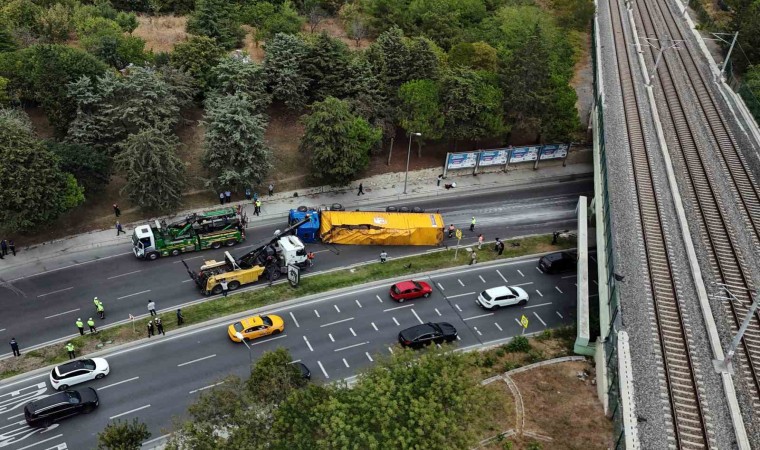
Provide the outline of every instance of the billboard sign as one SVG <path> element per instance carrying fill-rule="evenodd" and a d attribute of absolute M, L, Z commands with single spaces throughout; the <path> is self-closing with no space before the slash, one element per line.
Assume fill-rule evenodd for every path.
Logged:
<path fill-rule="evenodd" d="M 447 169 L 455 169 L 470 168 L 475 167 L 477 162 L 478 152 L 467 152 L 463 153 L 448 153 Z"/>
<path fill-rule="evenodd" d="M 517 147 L 512 149 L 512 155 L 510 159 L 510 163 L 516 163 L 533 161 L 537 160 L 539 152 L 542 146 L 528 146 L 526 147 Z"/>
<path fill-rule="evenodd" d="M 508 149 L 498 149 L 494 150 L 484 150 L 480 152 L 479 157 L 479 166 L 505 165 L 507 161 Z"/>
<path fill-rule="evenodd" d="M 567 157 L 568 148 L 568 144 L 550 144 L 543 146 L 541 151 L 540 158 L 541 160 L 554 159 L 559 159 Z"/>

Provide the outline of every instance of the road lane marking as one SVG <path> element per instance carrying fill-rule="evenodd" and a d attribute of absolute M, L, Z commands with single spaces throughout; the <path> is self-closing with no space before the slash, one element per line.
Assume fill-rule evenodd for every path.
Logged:
<path fill-rule="evenodd" d="M 291 317 L 297 328 L 300 328 L 300 326 L 298 322 L 293 313 L 294 312 L 291 312 L 289 313 Z"/>
<path fill-rule="evenodd" d="M 548 303 L 543 303 L 535 305 L 527 306 L 523 307 L 523 309 L 526 309 L 535 308 L 552 304 L 552 302 L 546 302 Z"/>
<path fill-rule="evenodd" d="M 107 385 L 96 389 L 99 391 L 115 386 L 132 381 L 139 379 L 139 375 L 135 377 Z"/>
<path fill-rule="evenodd" d="M 109 280 L 125 276 L 141 272 L 143 270 L 139 269 L 141 270 L 138 270 L 121 274 L 106 278 Z"/>
<path fill-rule="evenodd" d="M 125 295 L 127 296 L 118 297 L 117 300 L 123 299 L 126 298 L 131 297 L 142 294 L 147 293 L 152 291 L 150 290 L 147 290 L 139 292 L 133 294 Z"/>
<path fill-rule="evenodd" d="M 325 377 L 329 379 L 329 376 L 321 362 L 321 361 L 318 360 L 317 362 Z"/>
<path fill-rule="evenodd" d="M 411 309 L 412 312 L 417 319 L 420 323 L 421 324 L 425 323 L 422 320 L 415 311 L 414 309 Z"/>
<path fill-rule="evenodd" d="M 516 318 L 514 319 L 518 325 L 522 328 L 523 327 L 519 319 Z"/>
<path fill-rule="evenodd" d="M 521 272 L 522 271 L 518 269 L 517 272 L 522 276 L 520 277 L 525 277 L 525 275 Z"/>
<path fill-rule="evenodd" d="M 461 338 L 458 334 L 457 336 L 457 340 L 461 341 Z M 439 347 L 440 349 L 440 344 Z"/>
<path fill-rule="evenodd" d="M 577 277 L 577 274 L 575 274 L 573 275 L 565 276 L 561 277 L 562 279 L 575 278 Z"/>
<path fill-rule="evenodd" d="M 152 443 L 160 440 L 169 438 L 170 436 L 170 434 L 166 434 L 142 443 L 142 446 L 147 446 Z"/>
<path fill-rule="evenodd" d="M 148 404 L 138 408 L 119 414 L 109 417 L 109 421 L 119 417 L 138 411 L 149 408 L 152 405 Z"/>
<path fill-rule="evenodd" d="M 185 280 L 180 283 L 185 283 L 195 281 L 192 279 L 187 279 L 189 280 Z"/>
<path fill-rule="evenodd" d="M 535 268 L 538 272 L 543 274 L 543 272 L 540 268 L 536 266 Z"/>
<path fill-rule="evenodd" d="M 334 305 L 334 307 L 339 314 L 341 312 L 338 306 L 336 305 Z"/>
<path fill-rule="evenodd" d="M 357 336 L 354 330 L 352 330 L 354 329 L 350 327 L 349 329 L 353 336 L 355 337 Z"/>
<path fill-rule="evenodd" d="M 438 282 L 436 283 L 439 288 L 441 291 L 445 291 L 445 290 L 441 284 L 442 283 Z"/>
<path fill-rule="evenodd" d="M 5 328 L 1 329 L 0 328 L 0 332 L 2 332 L 6 330 Z"/>
<path fill-rule="evenodd" d="M 411 303 L 408 304 L 404 305 L 386 309 L 383 310 L 383 312 L 386 312 L 395 310 L 410 307 L 414 305 Z"/>
<path fill-rule="evenodd" d="M 365 341 L 359 343 L 344 347 L 340 348 L 334 350 L 334 352 L 337 352 L 364 345 L 369 344 L 369 341 Z"/>
<path fill-rule="evenodd" d="M 355 300 L 355 301 L 358 307 L 361 308 L 362 308 L 362 306 L 358 299 Z"/>
<path fill-rule="evenodd" d="M 314 308 L 314 312 L 316 316 L 316 317 L 320 318 L 320 316 L 317 310 L 315 309 Z"/>
<path fill-rule="evenodd" d="M 497 269 L 496 271 L 498 275 L 502 278 L 505 283 L 508 283 L 508 280 L 503 276 L 501 272 Z"/>
<path fill-rule="evenodd" d="M 555 286 L 555 288 L 559 293 L 563 294 L 564 292 L 557 286 Z"/>
<path fill-rule="evenodd" d="M 483 283 L 486 283 L 485 279 L 481 276 L 479 274 L 479 277 Z"/>
<path fill-rule="evenodd" d="M 383 303 L 383 301 L 378 294 L 377 296 L 376 294 L 376 298 L 380 301 L 378 302 Z"/>
<path fill-rule="evenodd" d="M 533 312 L 534 316 L 546 327 L 546 323 L 544 322 L 536 312 Z"/>
<path fill-rule="evenodd" d="M 71 286 L 73 287 L 70 287 L 62 289 L 47 293 L 36 296 L 39 298 L 54 294 L 67 291 L 72 289 L 75 287 Z"/>
<path fill-rule="evenodd" d="M 325 327 L 348 321 L 354 320 L 354 317 L 349 317 L 351 318 L 348 318 L 325 324 L 320 325 L 320 327 Z"/>
<path fill-rule="evenodd" d="M 462 287 L 466 286 L 465 285 L 461 280 L 462 279 L 457 279 L 457 280 Z"/>
<path fill-rule="evenodd" d="M 342 360 L 346 368 L 349 368 L 350 367 L 348 363 L 345 358 L 342 358 Z"/>
<path fill-rule="evenodd" d="M 519 286 L 522 286 L 531 285 L 535 283 L 531 282 L 527 282 L 525 283 L 515 284 L 511 286 L 521 287 Z"/>
<path fill-rule="evenodd" d="M 370 362 L 374 362 L 373 358 L 372 358 L 368 352 L 365 352 L 365 354 Z"/>
<path fill-rule="evenodd" d="M 493 311 L 492 313 L 488 313 L 471 317 L 462 319 L 464 321 L 473 320 L 471 319 L 476 319 L 480 318 L 494 315 Z"/>
<path fill-rule="evenodd" d="M 375 322 L 371 322 L 372 327 L 376 330 L 374 331 L 379 331 L 377 327 L 374 323 Z"/>
<path fill-rule="evenodd" d="M 26 414 L 22 412 L 22 413 L 13 416 L 9 416 L 7 419 L 7 420 L 11 420 L 15 418 L 21 417 L 25 415 Z M 19 423 L 21 422 L 16 422 Z"/>
<path fill-rule="evenodd" d="M 225 383 L 226 382 L 222 381 L 221 382 L 206 386 L 195 390 L 189 391 L 189 394 L 192 394 L 205 390 L 218 386 Z"/>
<path fill-rule="evenodd" d="M 477 327 L 473 327 L 473 328 L 479 336 L 482 336 L 482 334 L 478 329 Z"/>
<path fill-rule="evenodd" d="M 393 320 L 396 325 L 396 326 L 400 326 L 399 322 L 397 321 L 395 317 L 392 317 Z"/>
<path fill-rule="evenodd" d="M 64 435 L 63 434 L 59 434 L 57 435 L 37 442 L 20 448 L 16 450 L 26 450 L 34 446 L 60 438 Z"/>
<path fill-rule="evenodd" d="M 558 311 L 556 311 L 556 314 L 562 319 L 564 319 L 563 315 Z"/>
<path fill-rule="evenodd" d="M 541 297 L 543 297 L 543 294 L 537 289 L 534 291 Z"/>
<path fill-rule="evenodd" d="M 214 354 L 207 356 L 194 360 L 183 363 L 177 365 L 177 367 L 181 367 L 187 365 L 198 362 L 215 357 L 216 355 L 217 354 Z"/>
<path fill-rule="evenodd" d="M 328 332 L 328 337 L 330 338 L 331 342 L 335 342 L 335 340 L 330 332 L 329 334 Z"/>
<path fill-rule="evenodd" d="M 200 255 L 202 256 L 198 256 L 187 258 L 182 258 L 181 260 L 173 262 L 173 264 L 177 264 L 182 262 L 183 259 L 184 261 L 186 261 L 201 258 L 205 257 L 205 255 Z M 239 248 L 243 248 L 245 247 L 241 247 Z"/>
<path fill-rule="evenodd" d="M 498 331 L 503 331 L 502 327 L 497 323 L 495 321 L 494 325 L 500 330 Z"/>
<path fill-rule="evenodd" d="M 303 338 L 309 349 L 312 353 L 314 351 L 311 345 L 306 336 L 303 336 Z"/>
<path fill-rule="evenodd" d="M 454 305 L 459 312 L 463 312 L 461 308 L 460 308 L 458 304 L 456 304 Z"/>
<path fill-rule="evenodd" d="M 76 309 L 75 309 L 64 312 L 58 314 L 50 315 L 52 316 L 47 316 L 43 319 L 47 319 L 63 315 L 77 311 L 81 310 L 78 308 Z"/>
<path fill-rule="evenodd" d="M 250 346 L 253 346 L 267 343 L 278 339 L 285 338 L 289 335 L 285 334 L 284 334 L 277 336 L 255 342 L 253 342 L 249 343 Z"/>
<path fill-rule="evenodd" d="M 449 296 L 446 297 L 449 299 L 470 295 L 474 295 L 477 293 L 475 292 L 468 292 L 466 293 Z"/>
<path fill-rule="evenodd" d="M 391 347 L 387 347 L 390 353 L 392 354 L 394 353 L 392 348 Z"/>
<path fill-rule="evenodd" d="M 439 315 L 437 316 L 442 316 L 442 315 L 438 309 L 436 308 L 434 308 L 435 312 Z"/>
<path fill-rule="evenodd" d="M 289 363 L 291 364 L 295 364 L 301 362 L 301 359 L 296 359 L 298 360 L 294 360 Z"/>

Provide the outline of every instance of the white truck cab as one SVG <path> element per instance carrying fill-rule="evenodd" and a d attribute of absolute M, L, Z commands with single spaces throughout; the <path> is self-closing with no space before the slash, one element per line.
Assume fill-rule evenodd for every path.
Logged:
<path fill-rule="evenodd" d="M 304 244 L 297 236 L 287 235 L 278 239 L 275 245 L 277 251 L 281 259 L 285 262 L 285 266 L 292 264 L 301 266 L 305 264 L 307 260 L 307 255 Z"/>
<path fill-rule="evenodd" d="M 155 237 L 150 225 L 146 224 L 136 227 L 134 230 L 132 238 L 133 244 L 133 251 L 136 257 L 141 258 L 145 258 L 147 254 L 154 251 L 156 247 Z"/>

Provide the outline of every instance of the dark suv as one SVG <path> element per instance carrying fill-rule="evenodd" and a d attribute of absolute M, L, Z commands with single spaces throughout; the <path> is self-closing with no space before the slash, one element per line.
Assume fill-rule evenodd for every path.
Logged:
<path fill-rule="evenodd" d="M 47 428 L 55 422 L 68 417 L 84 413 L 89 413 L 99 406 L 99 399 L 95 390 L 88 387 L 80 390 L 66 390 L 41 399 L 30 402 L 25 406 L 24 411 L 26 422 L 32 427 L 42 427 Z"/>
<path fill-rule="evenodd" d="M 411 327 L 401 331 L 398 336 L 399 343 L 403 346 L 417 348 L 427 344 L 449 342 L 456 340 L 457 336 L 457 331 L 454 326 L 446 322 L 436 323 L 429 322 L 427 323 Z"/>
<path fill-rule="evenodd" d="M 540 258 L 538 266 L 541 271 L 545 273 L 560 273 L 575 270 L 577 265 L 577 253 L 573 251 L 566 251 L 564 252 L 551 253 Z"/>

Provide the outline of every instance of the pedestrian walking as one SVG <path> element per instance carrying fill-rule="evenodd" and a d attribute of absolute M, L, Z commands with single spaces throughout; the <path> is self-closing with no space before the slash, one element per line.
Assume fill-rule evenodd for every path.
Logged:
<path fill-rule="evenodd" d="M 18 344 L 14 337 L 12 337 L 9 343 L 11 348 L 13 352 L 14 357 L 17 357 L 21 355 L 20 353 Z"/>
<path fill-rule="evenodd" d="M 104 311 L 104 307 L 103 303 L 99 301 L 96 308 L 98 314 L 101 320 L 105 318 Z"/>
<path fill-rule="evenodd" d="M 147 323 L 148 336 L 149 338 L 153 336 L 154 334 L 154 325 L 152 320 L 149 320 L 148 325 Z"/>
<path fill-rule="evenodd" d="M 184 317 L 181 311 L 181 309 L 177 309 L 176 315 L 177 317 L 177 325 L 180 326 L 184 323 Z"/>
<path fill-rule="evenodd" d="M 380 261 L 381 263 L 385 263 L 387 260 L 387 254 L 383 249 L 380 254 Z"/>
<path fill-rule="evenodd" d="M 481 250 L 482 248 L 483 242 L 484 244 L 484 239 L 483 234 L 479 234 L 478 237 L 478 250 Z"/>
<path fill-rule="evenodd" d="M 228 291 L 228 284 L 226 280 L 224 278 L 220 280 L 220 284 L 222 289 L 222 293 L 223 297 L 227 297 Z"/>
<path fill-rule="evenodd" d="M 251 191 L 250 187 L 246 187 L 245 192 L 245 196 L 247 200 L 251 200 Z"/>
<path fill-rule="evenodd" d="M 16 256 L 16 249 L 14 239 L 13 241 L 12 239 L 8 241 L 8 245 L 11 252 L 12 252 L 13 256 Z"/>
<path fill-rule="evenodd" d="M 8 255 L 8 247 L 7 242 L 4 238 L 1 242 L 0 240 L 0 251 L 4 257 L 5 256 Z"/>
<path fill-rule="evenodd" d="M 70 342 L 68 342 L 66 346 L 66 349 L 68 353 L 69 359 L 73 359 L 77 356 L 75 354 L 75 349 L 74 345 Z"/>
<path fill-rule="evenodd" d="M 253 195 L 253 201 L 255 202 L 259 197 L 257 192 L 254 192 Z"/>
<path fill-rule="evenodd" d="M 118 207 L 117 203 L 114 203 L 113 205 L 113 209 L 114 213 L 117 218 L 120 217 L 121 212 L 119 207 Z"/>
<path fill-rule="evenodd" d="M 456 230 L 455 226 L 452 224 L 450 224 L 448 230 L 448 237 L 451 238 L 453 237 Z"/>
<path fill-rule="evenodd" d="M 155 324 L 157 329 L 157 334 L 165 335 L 162 322 L 160 318 L 156 318 L 155 320 Z"/>
<path fill-rule="evenodd" d="M 224 192 L 220 192 L 219 197 L 221 206 L 222 205 L 225 203 L 225 196 Z"/>
<path fill-rule="evenodd" d="M 230 203 L 231 201 L 231 191 L 228 190 L 224 192 L 225 198 L 226 203 Z"/>
<path fill-rule="evenodd" d="M 80 335 L 84 335 L 84 324 L 81 319 L 79 317 L 75 323 L 80 333 Z"/>
<path fill-rule="evenodd" d="M 93 302 L 96 309 L 97 311 L 97 307 L 99 303 L 99 301 L 98 297 L 94 297 Z"/>
<path fill-rule="evenodd" d="M 477 263 L 477 255 L 475 251 L 473 250 L 471 253 L 470 257 L 470 261 L 469 265 L 472 265 Z"/>
<path fill-rule="evenodd" d="M 157 314 L 155 308 L 155 303 L 153 300 L 149 300 L 147 304 L 147 309 L 148 309 L 151 316 L 156 316 Z"/>
<path fill-rule="evenodd" d="M 504 250 L 504 244 L 497 236 L 496 240 L 495 251 L 497 251 L 498 256 L 501 256 Z"/>
<path fill-rule="evenodd" d="M 91 334 L 97 332 L 94 320 L 91 318 L 89 318 L 87 322 Z"/>
<path fill-rule="evenodd" d="M 270 197 L 273 195 L 274 189 L 273 183 L 272 185 L 271 182 L 268 186 L 268 193 Z"/>
<path fill-rule="evenodd" d="M 116 223 L 117 237 L 122 233 L 126 234 L 126 232 L 124 231 L 122 226 L 118 220 Z"/>
<path fill-rule="evenodd" d="M 365 195 L 365 194 L 363 190 L 363 183 L 360 183 L 358 189 L 358 191 L 357 196 L 361 195 Z"/>
<path fill-rule="evenodd" d="M 471 218 L 470 231 L 470 232 L 474 232 L 476 221 L 475 217 L 474 216 Z"/>
<path fill-rule="evenodd" d="M 439 174 L 437 178 L 437 187 L 440 187 L 440 184 L 443 178 L 443 174 Z"/>

